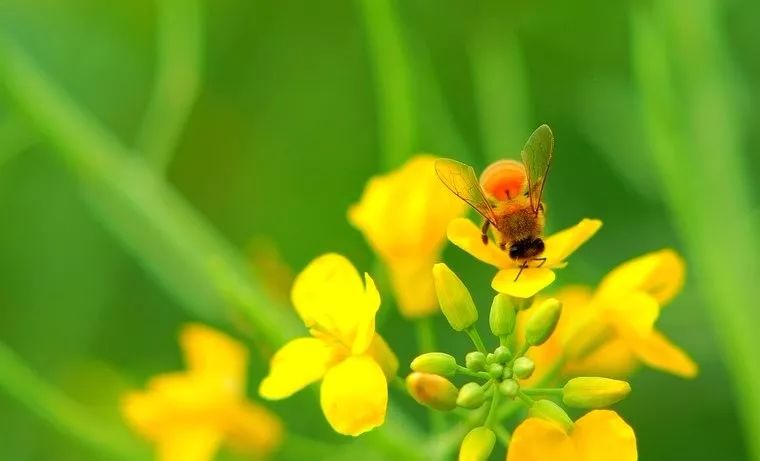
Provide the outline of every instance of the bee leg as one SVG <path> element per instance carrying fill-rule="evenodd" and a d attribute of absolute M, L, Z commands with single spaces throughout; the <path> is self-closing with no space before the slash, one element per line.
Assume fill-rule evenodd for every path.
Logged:
<path fill-rule="evenodd" d="M 542 267 L 545 263 L 547 259 L 548 258 L 545 257 L 541 258 L 534 258 L 531 260 L 536 261 L 542 261 L 535 267 Z"/>
<path fill-rule="evenodd" d="M 491 222 L 487 219 L 485 219 L 481 229 L 481 239 L 483 244 L 487 246 L 489 238 L 488 236 L 488 232 Z"/>
<path fill-rule="evenodd" d="M 527 267 L 528 263 L 528 261 L 524 261 L 521 265 L 519 270 L 514 280 L 514 282 L 517 282 L 523 270 Z"/>

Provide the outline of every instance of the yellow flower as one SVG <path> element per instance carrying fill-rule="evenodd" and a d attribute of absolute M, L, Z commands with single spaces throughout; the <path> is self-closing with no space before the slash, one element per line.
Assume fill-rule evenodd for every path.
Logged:
<path fill-rule="evenodd" d="M 566 264 L 565 259 L 596 233 L 602 224 L 600 220 L 585 219 L 576 225 L 545 238 L 545 250 L 542 256 L 548 259 L 539 267 L 528 267 L 523 270 L 516 282 L 515 278 L 520 270 L 520 263 L 513 260 L 492 241 L 484 245 L 481 239 L 481 229 L 471 221 L 461 218 L 451 222 L 448 229 L 448 237 L 451 242 L 476 258 L 500 269 L 492 281 L 492 287 L 497 291 L 517 298 L 530 298 L 553 282 L 556 277 L 552 269 L 563 268 Z"/>
<path fill-rule="evenodd" d="M 564 374 L 571 376 L 586 375 L 599 375 L 615 377 L 626 377 L 640 363 L 683 377 L 692 378 L 697 374 L 698 368 L 692 359 L 654 327 L 661 308 L 681 290 L 684 278 L 684 262 L 674 251 L 666 249 L 644 255 L 629 261 L 612 270 L 602 281 L 594 294 L 586 287 L 566 287 L 557 296 L 563 303 L 563 312 L 554 335 L 544 345 L 531 349 L 529 355 L 536 361 L 538 369 L 546 369 L 564 354 L 568 354 L 570 359 L 564 368 Z"/>
<path fill-rule="evenodd" d="M 150 381 L 146 391 L 129 393 L 122 401 L 122 411 L 127 422 L 139 433 L 156 444 L 157 458 L 162 461 L 210 461 L 223 443 L 237 450 L 257 456 L 265 456 L 279 445 L 282 437 L 281 422 L 265 408 L 246 401 L 245 395 L 248 353 L 240 343 L 206 326 L 192 323 L 181 330 L 180 340 L 188 370 L 157 376 Z"/>
<path fill-rule="evenodd" d="M 632 428 L 613 411 L 607 410 L 595 410 L 578 419 L 571 429 L 567 430 L 557 423 L 539 418 L 528 418 L 517 427 L 511 440 L 507 456 L 508 461 L 637 461 L 636 439 Z"/>
<path fill-rule="evenodd" d="M 399 363 L 386 343 L 375 331 L 375 316 L 380 304 L 380 297 L 370 276 L 365 273 L 365 284 L 350 262 L 341 255 L 327 254 L 312 261 L 296 278 L 291 294 L 293 303 L 299 315 L 310 330 L 312 336 L 292 340 L 275 353 L 271 361 L 269 375 L 261 382 L 259 394 L 268 399 L 284 399 L 312 383 L 322 379 L 320 403 L 327 420 L 337 433 L 356 436 L 384 423 L 388 397 L 387 380 L 395 376 Z"/>
<path fill-rule="evenodd" d="M 434 170 L 435 156 L 419 155 L 409 160 L 398 170 L 369 180 L 359 203 L 351 207 L 348 214 L 350 222 L 363 233 L 370 245 L 388 267 L 391 280 L 401 312 L 405 317 L 421 317 L 437 312 L 437 305 L 431 272 L 432 265 L 437 262 L 446 238 L 446 229 L 451 219 L 463 215 L 467 206 L 447 190 L 437 177 Z"/>

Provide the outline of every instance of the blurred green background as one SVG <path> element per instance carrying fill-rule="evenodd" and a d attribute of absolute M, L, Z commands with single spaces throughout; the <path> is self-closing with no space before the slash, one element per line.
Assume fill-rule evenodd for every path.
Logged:
<path fill-rule="evenodd" d="M 479 169 L 498 157 L 515 157 L 528 134 L 540 123 L 550 123 L 557 139 L 555 163 L 547 190 L 550 229 L 559 229 L 587 216 L 602 218 L 605 227 L 560 273 L 559 283 L 595 283 L 618 262 L 651 250 L 670 246 L 685 254 L 690 272 L 684 292 L 663 313 L 659 327 L 698 361 L 702 371 L 694 382 L 644 370 L 632 378 L 633 394 L 617 409 L 636 430 L 641 460 L 760 459 L 760 335 L 755 334 L 758 317 L 759 159 L 760 3 L 751 1 L 527 1 L 483 2 L 358 0 L 353 2 L 194 0 L 3 0 L 0 7 L 0 339 L 29 367 L 58 390 L 42 389 L 38 399 L 18 399 L 19 375 L 11 355 L 0 360 L 0 456 L 8 460 L 99 460 L 113 457 L 56 424 L 60 401 L 44 401 L 48 391 L 69 397 L 91 414 L 120 428 L 115 400 L 124 389 L 141 387 L 150 375 L 182 367 L 175 335 L 182 322 L 201 319 L 230 332 L 250 331 L 270 346 L 254 346 L 251 396 L 267 365 L 263 357 L 276 343 L 301 331 L 283 309 L 283 272 L 275 278 L 271 263 L 287 265 L 292 273 L 326 250 L 344 253 L 364 271 L 374 268 L 373 256 L 359 233 L 347 224 L 346 209 L 359 198 L 366 179 L 398 165 L 413 152 L 430 152 L 467 161 Z M 352 442 L 330 434 L 312 394 L 306 393 L 273 406 L 298 434 L 372 453 L 374 436 Z M 381 330 L 406 365 L 416 352 L 411 325 L 396 314 L 390 293 L 385 293 Z M 444 254 L 484 304 L 489 299 L 491 270 L 452 248 Z M 435 326 L 446 349 L 464 353 L 466 343 L 436 317 Z M 409 398 L 393 393 L 393 400 L 424 428 L 426 416 Z M 259 268 L 257 279 L 241 280 L 248 263 Z M 230 298 L 241 302 L 243 317 L 232 314 Z M 206 256 L 219 256 L 221 263 L 209 269 Z M 281 458 L 303 459 L 302 454 L 285 452 Z"/>

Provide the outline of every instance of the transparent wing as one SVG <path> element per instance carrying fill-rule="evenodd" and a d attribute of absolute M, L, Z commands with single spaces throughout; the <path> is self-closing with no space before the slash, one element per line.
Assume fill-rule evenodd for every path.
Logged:
<path fill-rule="evenodd" d="M 554 139 L 553 134 L 549 126 L 544 124 L 538 127 L 531 135 L 524 147 L 521 154 L 523 162 L 525 166 L 528 179 L 528 189 L 531 207 L 533 211 L 537 214 L 539 210 L 541 199 L 552 158 L 554 143 Z"/>
<path fill-rule="evenodd" d="M 462 163 L 454 160 L 442 158 L 435 161 L 435 169 L 438 176 L 447 188 L 472 207 L 495 226 L 496 220 L 495 214 L 491 205 L 486 198 L 481 188 L 474 170 L 471 166 Z"/>

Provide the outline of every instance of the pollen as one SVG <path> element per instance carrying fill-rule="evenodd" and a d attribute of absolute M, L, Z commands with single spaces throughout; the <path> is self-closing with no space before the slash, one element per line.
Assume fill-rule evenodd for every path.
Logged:
<path fill-rule="evenodd" d="M 513 160 L 500 160 L 488 166 L 483 172 L 480 177 L 480 183 L 485 192 L 494 200 L 503 201 L 514 199 L 524 193 L 527 183 L 527 178 L 524 165 L 520 162 Z"/>

